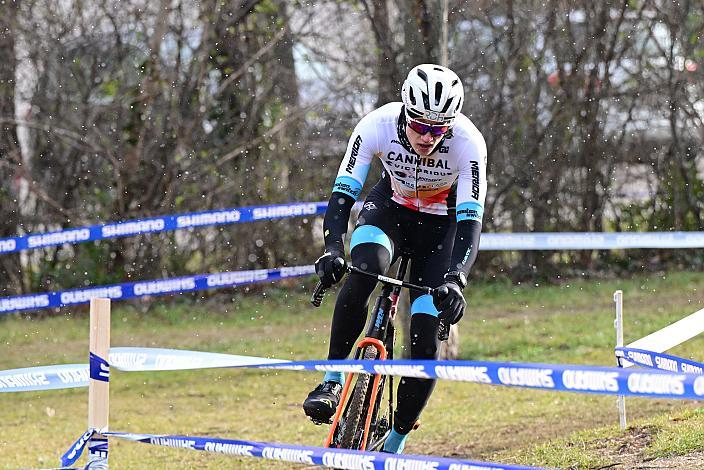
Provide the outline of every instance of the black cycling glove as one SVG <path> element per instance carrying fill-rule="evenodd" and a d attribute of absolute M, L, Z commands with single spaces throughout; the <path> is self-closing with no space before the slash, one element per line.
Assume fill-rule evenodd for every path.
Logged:
<path fill-rule="evenodd" d="M 466 306 L 466 302 L 460 287 L 455 281 L 447 281 L 434 291 L 433 302 L 435 306 L 440 313 L 439 316 L 440 320 L 450 324 L 456 324 L 462 318 Z"/>
<path fill-rule="evenodd" d="M 327 288 L 335 284 L 341 280 L 346 271 L 346 262 L 344 258 L 344 254 L 336 250 L 329 250 L 316 260 L 315 265 L 316 272 L 323 286 Z"/>

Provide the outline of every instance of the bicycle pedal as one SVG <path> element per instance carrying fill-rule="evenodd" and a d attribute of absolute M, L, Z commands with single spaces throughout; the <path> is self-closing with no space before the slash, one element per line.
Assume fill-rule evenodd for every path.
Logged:
<path fill-rule="evenodd" d="M 309 419 L 316 425 L 321 425 L 325 424 L 329 425 L 332 424 L 332 420 L 327 421 L 323 421 L 312 418 Z"/>

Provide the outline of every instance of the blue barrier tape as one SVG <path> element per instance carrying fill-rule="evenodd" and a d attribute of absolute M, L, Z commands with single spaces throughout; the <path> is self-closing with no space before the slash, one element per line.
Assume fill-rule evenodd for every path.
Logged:
<path fill-rule="evenodd" d="M 112 347 L 109 356 L 110 366 L 122 371 L 153 371 L 182 370 L 255 366 L 266 364 L 273 364 L 280 365 L 289 361 L 277 359 L 206 352 L 157 348 L 119 347 Z"/>
<path fill-rule="evenodd" d="M 300 203 L 234 208 L 210 211 L 178 214 L 142 219 L 137 219 L 121 222 L 112 222 L 107 224 L 90 226 L 32 235 L 0 239 L 0 253 L 8 253 L 66 244 L 74 244 L 92 241 L 188 228 L 258 221 L 300 216 L 321 215 L 325 213 L 327 202 L 305 202 Z"/>
<path fill-rule="evenodd" d="M 300 203 L 233 208 L 210 211 L 178 214 L 75 228 L 52 232 L 0 239 L 0 254 L 66 244 L 75 244 L 99 240 L 197 227 L 238 223 L 302 216 L 324 215 L 328 202 L 304 202 Z M 548 233 L 544 232 L 522 233 L 484 233 L 480 242 L 479 250 L 555 250 L 657 248 L 704 248 L 704 232 L 679 232 L 586 233 L 570 232 Z"/>
<path fill-rule="evenodd" d="M 109 455 L 108 438 L 101 436 L 100 437 L 92 436 L 88 444 L 88 456 L 89 464 L 83 470 L 106 468 L 107 462 Z"/>
<path fill-rule="evenodd" d="M 539 389 L 585 393 L 687 399 L 704 399 L 704 376 L 689 374 L 677 374 L 656 370 L 645 372 L 613 367 L 500 362 L 407 360 L 374 361 L 366 360 L 302 361 L 286 361 L 278 365 L 272 364 L 268 358 L 266 363 L 259 364 L 233 365 L 227 367 L 249 367 L 269 369 L 306 370 L 381 374 L 407 377 L 430 378 Z M 134 348 L 134 353 L 150 354 L 147 348 Z"/>
<path fill-rule="evenodd" d="M 318 465 L 335 468 L 369 470 L 373 469 L 388 470 L 418 469 L 453 470 L 477 470 L 481 469 L 500 470 L 515 470 L 534 469 L 539 467 L 518 466 L 430 456 L 410 455 L 402 455 L 373 452 L 271 443 L 214 438 L 171 435 L 140 434 L 119 432 L 108 432 L 104 435 L 130 441 L 175 448 L 182 448 L 235 456 L 255 457 L 301 464 Z"/>
<path fill-rule="evenodd" d="M 108 439 L 101 437 L 92 437 L 89 444 L 89 451 L 90 451 L 89 455 L 97 455 L 103 458 L 107 457 L 106 453 L 108 452 Z"/>
<path fill-rule="evenodd" d="M 163 279 L 139 282 L 98 286 L 89 288 L 7 297 L 0 297 L 0 314 L 17 311 L 57 307 L 86 303 L 92 298 L 99 297 L 121 299 L 153 295 L 169 294 L 277 280 L 281 278 L 314 274 L 314 266 L 298 266 L 269 270 L 241 271 Z M 685 248 L 704 247 L 704 232 L 663 232 L 663 233 L 599 234 L 545 234 L 486 234 L 482 236 L 480 250 L 530 250 L 645 248 Z"/>
<path fill-rule="evenodd" d="M 211 364 L 210 353 L 163 349 L 129 348 L 111 348 L 111 366 L 124 371 L 163 370 L 175 370 L 178 362 L 185 363 L 187 368 L 204 367 L 251 367 L 255 368 L 347 372 L 391 375 L 408 377 L 431 378 L 540 389 L 586 393 L 675 398 L 700 399 L 704 398 L 704 376 L 689 374 L 674 374 L 664 371 L 645 372 L 614 367 L 473 361 L 390 360 L 384 361 L 356 360 L 310 361 L 281 361 L 277 364 L 275 359 L 241 356 L 213 355 Z M 189 363 L 189 354 L 193 356 L 193 362 Z"/>
<path fill-rule="evenodd" d="M 91 351 L 89 354 L 89 362 L 90 378 L 96 380 L 105 382 L 109 382 L 110 370 L 108 361 L 95 354 Z"/>
<path fill-rule="evenodd" d="M 638 232 L 614 233 L 599 232 L 595 233 L 562 232 L 550 233 L 541 232 L 527 233 L 490 233 L 482 234 L 479 250 L 563 250 L 659 248 L 669 249 L 684 248 L 704 248 L 704 232 L 679 232 L 654 232 L 642 233 Z"/>
<path fill-rule="evenodd" d="M 61 457 L 61 467 L 67 467 L 74 464 L 79 459 L 83 452 L 91 437 L 97 433 L 97 429 L 90 428 L 79 437 Z"/>
<path fill-rule="evenodd" d="M 108 382 L 110 366 L 122 371 L 157 371 L 236 367 L 270 364 L 281 364 L 286 361 L 256 357 L 193 351 L 153 348 L 124 348 L 116 347 L 110 349 L 109 364 L 90 352 L 90 364 L 76 364 L 45 366 L 0 371 L 0 392 L 16 392 L 46 390 L 81 387 L 88 387 L 90 377 Z"/>
<path fill-rule="evenodd" d="M 644 372 L 613 367 L 497 362 L 451 361 L 422 361 L 394 360 L 381 362 L 375 361 L 296 361 L 279 366 L 269 365 L 254 366 L 260 368 L 353 372 L 361 372 L 424 378 L 433 378 L 498 385 L 571 392 L 685 399 L 704 399 L 704 376 L 689 374 L 677 374 L 656 370 Z"/>
<path fill-rule="evenodd" d="M 0 297 L 0 314 L 17 311 L 67 306 L 89 303 L 91 298 L 109 298 L 115 300 L 162 295 L 227 287 L 278 280 L 287 278 L 310 275 L 315 273 L 314 265 L 255 270 L 217 273 L 117 284 L 107 285 L 87 288 L 34 294 L 21 296 Z"/>
<path fill-rule="evenodd" d="M 43 366 L 0 371 L 0 392 L 19 392 L 83 387 L 88 385 L 89 373 L 88 366 L 84 364 L 68 364 L 64 365 Z"/>
<path fill-rule="evenodd" d="M 667 354 L 654 352 L 641 349 L 624 347 L 615 347 L 616 355 L 636 364 L 650 368 L 664 370 L 677 373 L 693 374 L 704 375 L 704 363 L 694 361 Z"/>
<path fill-rule="evenodd" d="M 268 358 L 155 348 L 140 348 L 127 347 L 110 349 L 110 366 L 125 371 L 181 370 L 219 367 L 348 372 L 390 375 L 408 377 L 429 378 L 539 389 L 585 393 L 687 399 L 704 399 L 704 375 L 692 374 L 677 374 L 661 370 L 655 370 L 646 372 L 615 367 L 551 364 L 472 361 L 392 360 L 383 361 L 353 360 L 290 361 Z M 34 369 L 48 369 L 61 366 L 46 366 L 42 368 L 19 369 L 0 373 L 0 384 L 3 376 L 10 375 L 17 377 L 16 371 L 22 371 L 26 386 L 41 387 L 45 382 L 31 375 Z M 80 370 L 87 384 L 87 366 L 72 365 Z M 13 387 L 14 383 L 7 381 L 8 391 L 22 391 Z M 31 388 L 35 390 L 46 388 Z"/>

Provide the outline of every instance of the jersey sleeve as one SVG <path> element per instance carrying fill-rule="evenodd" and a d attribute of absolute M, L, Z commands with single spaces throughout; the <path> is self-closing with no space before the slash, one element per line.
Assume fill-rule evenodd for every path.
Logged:
<path fill-rule="evenodd" d="M 359 196 L 366 179 L 371 163 L 377 141 L 376 127 L 371 116 L 367 115 L 356 126 L 349 140 L 345 154 L 339 168 L 323 223 L 323 228 L 326 251 L 344 253 L 344 241 L 352 206 Z"/>
<path fill-rule="evenodd" d="M 450 271 L 462 271 L 467 276 L 477 257 L 484 209 L 484 205 L 487 188 L 486 173 L 487 151 L 484 139 L 480 136 L 469 144 L 463 155 L 465 159 L 459 173 L 458 182 L 456 215 L 457 219 L 457 229 L 451 258 Z"/>
<path fill-rule="evenodd" d="M 484 206 L 487 189 L 486 171 L 487 153 L 486 145 L 483 138 L 480 136 L 468 145 L 463 155 L 463 164 L 460 169 L 458 179 L 456 211 L 456 217 L 458 222 L 469 220 L 481 222 L 483 218 Z"/>
<path fill-rule="evenodd" d="M 338 170 L 338 173 L 333 186 L 333 192 L 337 192 L 342 193 L 351 197 L 356 201 L 360 194 L 370 168 L 377 141 L 377 130 L 372 115 L 366 115 L 358 124 L 355 128 L 349 140 L 345 154 Z"/>

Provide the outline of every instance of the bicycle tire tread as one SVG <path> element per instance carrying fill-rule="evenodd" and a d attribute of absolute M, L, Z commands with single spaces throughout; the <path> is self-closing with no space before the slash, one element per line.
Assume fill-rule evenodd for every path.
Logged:
<path fill-rule="evenodd" d="M 340 442 L 340 447 L 348 449 L 359 449 L 362 445 L 356 445 L 356 439 L 359 429 L 360 423 L 366 414 L 366 398 L 371 382 L 372 376 L 365 374 L 360 374 L 357 379 L 350 401 L 350 405 L 345 416 L 345 427 Z M 367 346 L 364 351 L 363 356 L 364 359 L 375 359 L 377 355 L 375 347 Z"/>

